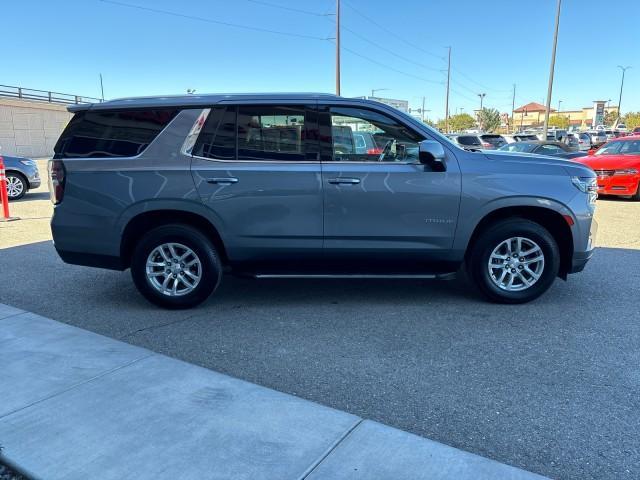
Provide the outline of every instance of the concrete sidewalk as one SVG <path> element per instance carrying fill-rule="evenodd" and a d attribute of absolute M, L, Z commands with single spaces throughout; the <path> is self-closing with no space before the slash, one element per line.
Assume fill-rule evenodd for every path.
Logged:
<path fill-rule="evenodd" d="M 37 478 L 56 479 L 267 479 L 271 480 L 306 479 L 533 479 L 542 477 L 358 417 L 230 377 L 39 316 L 0 304 L 0 440 L 5 458 Z"/>

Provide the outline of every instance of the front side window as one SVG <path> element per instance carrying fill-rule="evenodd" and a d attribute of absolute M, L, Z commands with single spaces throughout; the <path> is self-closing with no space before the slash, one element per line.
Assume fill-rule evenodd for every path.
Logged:
<path fill-rule="evenodd" d="M 603 155 L 619 154 L 622 155 L 626 154 L 629 155 L 636 155 L 640 154 L 640 140 L 637 141 L 617 141 L 611 142 L 598 149 L 595 153 L 596 156 Z"/>
<path fill-rule="evenodd" d="M 285 160 L 300 161 L 305 159 L 305 106 L 239 106 L 238 111 L 238 124 L 237 128 L 238 140 L 238 159 L 251 160 Z"/>
<path fill-rule="evenodd" d="M 363 161 L 410 162 L 418 161 L 418 143 L 422 140 L 420 136 L 401 123 L 383 114 L 371 110 L 351 107 L 332 107 L 330 110 L 333 157 L 333 161 Z"/>
<path fill-rule="evenodd" d="M 111 158 L 136 156 L 143 152 L 146 148 L 177 114 L 179 109 L 140 109 L 83 111 L 76 113 L 56 144 L 54 148 L 55 158 Z"/>

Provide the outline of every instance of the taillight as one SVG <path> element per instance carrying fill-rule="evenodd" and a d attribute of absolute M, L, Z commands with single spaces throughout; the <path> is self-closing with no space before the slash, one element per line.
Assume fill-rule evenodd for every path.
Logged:
<path fill-rule="evenodd" d="M 48 165 L 49 173 L 49 188 L 51 201 L 55 205 L 60 203 L 63 198 L 66 178 L 66 174 L 64 164 L 62 160 L 51 160 Z"/>
<path fill-rule="evenodd" d="M 383 150 L 384 149 L 378 148 L 369 148 L 371 149 L 367 149 L 367 154 L 372 155 L 378 155 L 382 154 Z"/>

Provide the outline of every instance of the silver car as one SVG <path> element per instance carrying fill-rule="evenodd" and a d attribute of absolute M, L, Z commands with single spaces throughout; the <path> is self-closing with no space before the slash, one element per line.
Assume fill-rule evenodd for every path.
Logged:
<path fill-rule="evenodd" d="M 41 183 L 41 179 L 39 173 L 36 162 L 31 159 L 20 157 L 9 156 L 0 154 L 4 161 L 7 180 L 7 191 L 9 200 L 17 200 L 23 197 L 30 189 L 34 189 L 39 187 Z"/>
<path fill-rule="evenodd" d="M 134 283 L 149 301 L 167 308 L 187 308 L 206 300 L 219 284 L 224 272 L 262 277 L 439 277 L 465 268 L 477 289 L 493 302 L 522 303 L 542 295 L 558 277 L 581 271 L 594 251 L 596 179 L 590 168 L 560 159 L 494 151 L 467 151 L 418 120 L 391 107 L 375 102 L 321 94 L 255 94 L 247 95 L 196 95 L 115 100 L 98 104 L 70 106 L 75 115 L 57 143 L 49 174 L 54 212 L 51 225 L 56 250 L 65 262 L 120 270 L 130 268 Z M 375 149 L 356 148 L 358 132 L 367 132 L 375 141 Z"/>

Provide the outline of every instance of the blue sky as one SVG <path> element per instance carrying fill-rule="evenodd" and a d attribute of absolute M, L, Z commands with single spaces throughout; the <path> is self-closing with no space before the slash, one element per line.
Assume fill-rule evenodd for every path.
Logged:
<path fill-rule="evenodd" d="M 121 3 L 174 12 L 178 14 L 292 34 L 288 36 L 127 7 L 99 0 L 24 0 L 3 2 L 0 84 L 100 97 L 99 73 L 103 74 L 106 97 L 183 93 L 191 87 L 199 92 L 282 91 L 334 91 L 335 45 L 327 38 L 335 36 L 334 16 L 335 0 L 117 0 Z M 510 112 L 512 84 L 516 83 L 516 107 L 530 101 L 545 102 L 556 0 L 487 0 L 482 4 L 472 0 L 447 1 L 425 0 L 343 0 L 342 96 L 370 95 L 372 88 L 388 88 L 377 95 L 409 100 L 412 107 L 418 108 L 424 95 L 430 119 L 444 116 L 445 46 L 452 45 L 452 79 L 451 112 L 479 108 L 477 93 L 486 92 L 484 105 Z M 634 65 L 626 74 L 622 111 L 640 110 L 640 37 L 637 23 L 640 16 L 640 1 L 622 0 L 609 9 L 601 0 L 563 0 L 552 107 L 578 109 L 600 98 L 617 105 L 621 73 L 616 65 Z"/>

